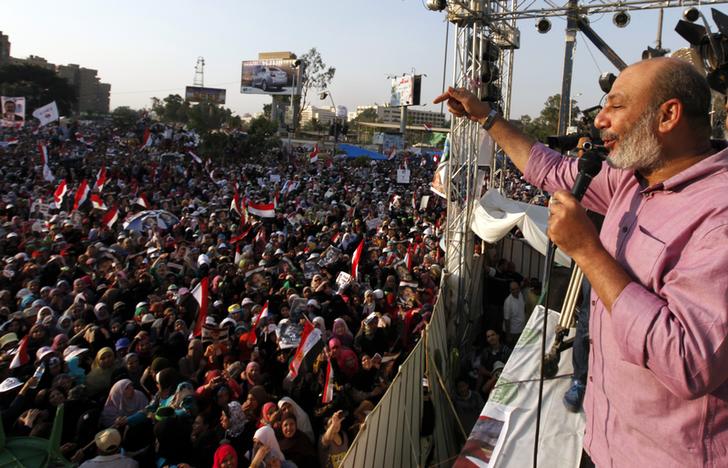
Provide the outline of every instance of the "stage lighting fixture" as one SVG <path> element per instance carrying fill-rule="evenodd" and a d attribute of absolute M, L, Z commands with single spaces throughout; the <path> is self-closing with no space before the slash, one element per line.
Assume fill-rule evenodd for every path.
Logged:
<path fill-rule="evenodd" d="M 685 21 L 680 20 L 674 30 L 691 44 L 693 50 L 697 51 L 702 61 L 702 66 L 706 73 L 706 79 L 713 90 L 725 94 L 728 87 L 728 15 L 712 8 L 712 16 L 719 32 L 713 33 L 704 15 L 696 8 L 692 7 L 685 10 L 682 15 Z M 693 24 L 702 18 L 703 25 Z"/>
<path fill-rule="evenodd" d="M 697 8 L 693 7 L 690 7 L 683 12 L 683 18 L 688 21 L 692 23 L 698 20 L 700 16 L 700 12 Z"/>
<path fill-rule="evenodd" d="M 602 73 L 599 78 L 598 82 L 601 90 L 605 93 L 609 93 L 613 84 L 617 77 L 612 73 Z"/>
<path fill-rule="evenodd" d="M 628 12 L 623 10 L 618 12 L 614 14 L 613 18 L 613 22 L 616 27 L 622 28 L 626 27 L 630 22 L 631 18 Z"/>
<path fill-rule="evenodd" d="M 536 24 L 536 28 L 539 33 L 544 34 L 545 34 L 550 31 L 551 27 L 551 23 L 549 19 L 545 18 L 541 18 L 537 20 Z"/>
<path fill-rule="evenodd" d="M 425 5 L 428 10 L 435 11 L 440 11 L 444 10 L 447 6 L 447 4 L 446 0 L 427 0 Z"/>

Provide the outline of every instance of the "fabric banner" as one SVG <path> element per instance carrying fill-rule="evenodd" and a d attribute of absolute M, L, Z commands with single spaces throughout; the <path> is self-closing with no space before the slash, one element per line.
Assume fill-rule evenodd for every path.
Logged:
<path fill-rule="evenodd" d="M 547 251 L 548 239 L 546 233 L 548 221 L 548 211 L 546 207 L 519 202 L 504 197 L 496 189 L 490 189 L 476 204 L 473 211 L 473 219 L 471 228 L 480 238 L 489 243 L 494 243 L 505 237 L 515 226 L 520 229 L 529 245 L 545 256 Z M 555 261 L 563 266 L 568 267 L 571 263 L 571 259 L 560 250 L 556 250 Z"/>
<path fill-rule="evenodd" d="M 53 121 L 59 120 L 59 112 L 55 101 L 54 101 L 35 110 L 32 115 L 40 121 L 40 126 L 44 126 Z"/>
<path fill-rule="evenodd" d="M 496 468 L 532 466 L 541 358 L 541 335 L 544 307 L 536 306 L 522 334 L 468 439 L 453 467 L 485 467 Z M 570 349 L 561 353 L 560 364 L 557 376 L 544 382 L 544 386 L 539 449 L 539 460 L 545 466 L 553 466 L 549 461 L 558 460 L 558 467 L 575 468 L 579 466 L 582 450 L 585 417 L 583 413 L 571 413 L 564 407 L 562 400 L 564 393 L 569 389 L 573 372 Z M 551 345 L 560 314 L 549 310 L 547 330 L 547 349 Z"/>

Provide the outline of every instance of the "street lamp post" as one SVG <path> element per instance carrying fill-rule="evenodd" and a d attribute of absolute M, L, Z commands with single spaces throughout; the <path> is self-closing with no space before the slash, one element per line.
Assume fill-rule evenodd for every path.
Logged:
<path fill-rule="evenodd" d="M 333 120 L 334 130 L 334 144 L 332 152 L 332 157 L 334 157 L 336 153 L 336 149 L 338 142 L 338 122 L 337 109 L 332 96 L 331 92 L 328 90 L 324 90 L 319 94 L 319 98 L 324 101 L 327 97 L 331 100 L 334 116 Z"/>
<path fill-rule="evenodd" d="M 292 64 L 292 83 L 290 100 L 291 112 L 291 129 L 288 133 L 288 140 L 289 152 L 292 152 L 292 142 L 291 133 L 295 132 L 296 122 L 296 110 L 294 101 L 294 97 L 297 90 L 297 80 L 296 82 L 297 75 L 300 70 L 299 67 L 301 64 L 301 60 L 299 59 Z"/>

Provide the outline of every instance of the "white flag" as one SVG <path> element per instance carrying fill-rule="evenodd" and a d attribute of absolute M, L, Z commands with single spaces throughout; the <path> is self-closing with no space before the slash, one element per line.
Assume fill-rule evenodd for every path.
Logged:
<path fill-rule="evenodd" d="M 32 113 L 33 117 L 37 118 L 40 122 L 40 126 L 44 126 L 51 122 L 59 119 L 59 114 L 57 106 L 55 101 L 50 103 L 37 109 Z"/>

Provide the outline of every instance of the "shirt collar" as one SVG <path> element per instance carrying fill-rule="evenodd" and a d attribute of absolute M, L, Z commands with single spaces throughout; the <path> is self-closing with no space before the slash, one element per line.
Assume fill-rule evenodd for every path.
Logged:
<path fill-rule="evenodd" d="M 634 174 L 643 188 L 640 192 L 644 194 L 651 192 L 660 190 L 665 191 L 676 191 L 693 182 L 718 173 L 728 171 L 728 148 L 725 148 L 703 159 L 684 170 L 660 183 L 650 186 L 645 186 L 645 179 L 636 172 Z"/>

